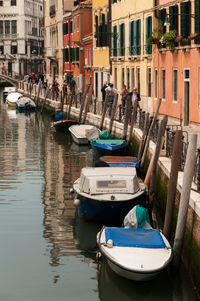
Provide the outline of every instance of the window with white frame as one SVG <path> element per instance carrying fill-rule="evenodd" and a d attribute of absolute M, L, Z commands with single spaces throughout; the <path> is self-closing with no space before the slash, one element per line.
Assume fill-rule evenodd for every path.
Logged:
<path fill-rule="evenodd" d="M 177 69 L 173 69 L 173 102 L 177 102 L 177 80 L 178 70 Z"/>
<path fill-rule="evenodd" d="M 166 73 L 165 69 L 162 69 L 161 72 L 161 93 L 162 99 L 165 99 L 166 95 L 165 94 L 166 90 L 165 92 L 165 83 Z"/>
<path fill-rule="evenodd" d="M 158 72 L 156 68 L 154 71 L 154 98 L 156 99 L 158 96 L 157 90 L 158 86 Z"/>

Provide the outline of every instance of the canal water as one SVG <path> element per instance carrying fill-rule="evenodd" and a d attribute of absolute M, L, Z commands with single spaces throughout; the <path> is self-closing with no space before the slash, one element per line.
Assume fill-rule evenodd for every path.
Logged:
<path fill-rule="evenodd" d="M 119 277 L 113 273 L 104 261 L 96 262 L 96 234 L 102 226 L 79 218 L 73 205 L 73 199 L 68 192 L 74 181 L 78 178 L 82 167 L 93 165 L 93 152 L 88 146 L 80 147 L 73 143 L 69 135 L 54 133 L 51 127 L 51 120 L 47 117 L 34 113 L 27 115 L 8 108 L 1 100 L 0 105 L 0 301 L 94 301 L 98 300 L 105 301 L 129 300 L 136 301 L 184 301 L 195 300 L 189 281 L 184 270 L 179 273 L 174 274 L 167 270 L 154 280 L 144 283 L 136 283 Z"/>

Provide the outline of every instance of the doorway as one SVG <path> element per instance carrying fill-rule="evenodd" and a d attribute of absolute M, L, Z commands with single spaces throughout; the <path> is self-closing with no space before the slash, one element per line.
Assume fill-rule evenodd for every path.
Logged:
<path fill-rule="evenodd" d="M 189 125 L 190 119 L 190 71 L 189 69 L 185 69 L 184 72 L 184 124 L 185 126 Z"/>

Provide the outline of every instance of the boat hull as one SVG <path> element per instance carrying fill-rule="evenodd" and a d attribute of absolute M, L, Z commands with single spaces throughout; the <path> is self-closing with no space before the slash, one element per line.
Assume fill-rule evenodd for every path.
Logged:
<path fill-rule="evenodd" d="M 146 201 L 146 194 L 144 190 L 139 196 L 134 196 L 130 199 L 129 200 L 117 201 L 111 201 L 97 200 L 79 195 L 78 196 L 79 201 L 80 199 L 80 204 L 78 207 L 78 211 L 81 216 L 85 218 L 109 224 L 113 223 L 116 224 L 122 224 L 125 216 L 136 204 L 144 205 Z"/>
<path fill-rule="evenodd" d="M 125 143 L 120 145 L 105 145 L 99 144 L 94 141 L 91 142 L 92 147 L 94 150 L 98 155 L 99 156 L 118 156 L 123 155 L 125 156 L 127 152 L 127 145 Z"/>
<path fill-rule="evenodd" d="M 72 120 L 60 120 L 62 121 L 57 121 L 53 123 L 53 127 L 54 127 L 56 131 L 60 132 L 64 132 L 68 130 L 71 125 L 79 124 L 76 121 Z"/>

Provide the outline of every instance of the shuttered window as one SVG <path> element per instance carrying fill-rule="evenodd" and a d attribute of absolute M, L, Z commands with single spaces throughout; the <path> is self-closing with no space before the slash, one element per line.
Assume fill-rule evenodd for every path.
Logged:
<path fill-rule="evenodd" d="M 69 61 L 69 57 L 68 48 L 64 48 L 63 51 L 63 60 L 64 62 L 68 62 Z"/>
<path fill-rule="evenodd" d="M 176 31 L 178 35 L 178 5 L 173 5 L 175 6 L 170 6 L 169 9 L 169 19 L 170 25 L 169 29 L 172 30 L 176 30 Z"/>
<path fill-rule="evenodd" d="M 133 21 L 129 23 L 129 55 L 133 55 L 134 53 L 134 24 L 135 22 Z"/>
<path fill-rule="evenodd" d="M 117 56 L 117 26 L 113 26 L 113 56 Z"/>
<path fill-rule="evenodd" d="M 63 24 L 63 35 L 69 34 L 68 33 L 68 23 L 67 22 Z"/>
<path fill-rule="evenodd" d="M 76 47 L 76 61 L 79 61 L 79 47 Z"/>
<path fill-rule="evenodd" d="M 99 16 L 95 15 L 95 33 L 96 43 L 96 47 L 99 47 L 99 30 L 98 21 L 98 17 Z"/>
<path fill-rule="evenodd" d="M 147 17 L 146 20 L 146 41 L 152 34 L 152 17 L 150 16 L 151 17 Z M 146 45 L 146 54 L 151 54 L 152 52 L 152 45 Z"/>
<path fill-rule="evenodd" d="M 108 41 L 107 26 L 105 18 L 105 14 L 102 14 L 102 46 L 108 46 L 108 42 L 106 41 Z"/>
<path fill-rule="evenodd" d="M 180 5 L 181 11 L 181 36 L 184 37 L 188 37 L 190 35 L 191 31 L 191 5 L 190 1 L 182 3 L 181 2 L 181 7 Z"/>
<path fill-rule="evenodd" d="M 137 20 L 136 23 L 136 44 L 135 42 L 136 46 L 136 53 L 138 56 L 141 52 L 141 20 Z"/>
<path fill-rule="evenodd" d="M 199 0 L 195 0 L 195 33 L 196 33 L 200 34 L 200 2 Z"/>
<path fill-rule="evenodd" d="M 71 20 L 69 23 L 69 33 L 73 33 L 73 22 Z"/>
<path fill-rule="evenodd" d="M 124 56 L 125 54 L 125 24 L 123 23 L 124 24 L 120 24 L 119 27 L 119 49 L 120 47 L 119 51 L 119 55 L 121 56 Z"/>
<path fill-rule="evenodd" d="M 163 33 L 167 32 L 166 31 L 166 27 L 164 25 L 166 17 L 166 9 L 165 8 L 160 10 L 159 11 L 158 17 L 160 24 L 161 22 Z"/>
<path fill-rule="evenodd" d="M 75 60 L 75 48 L 70 48 L 70 62 L 71 62 Z"/>

